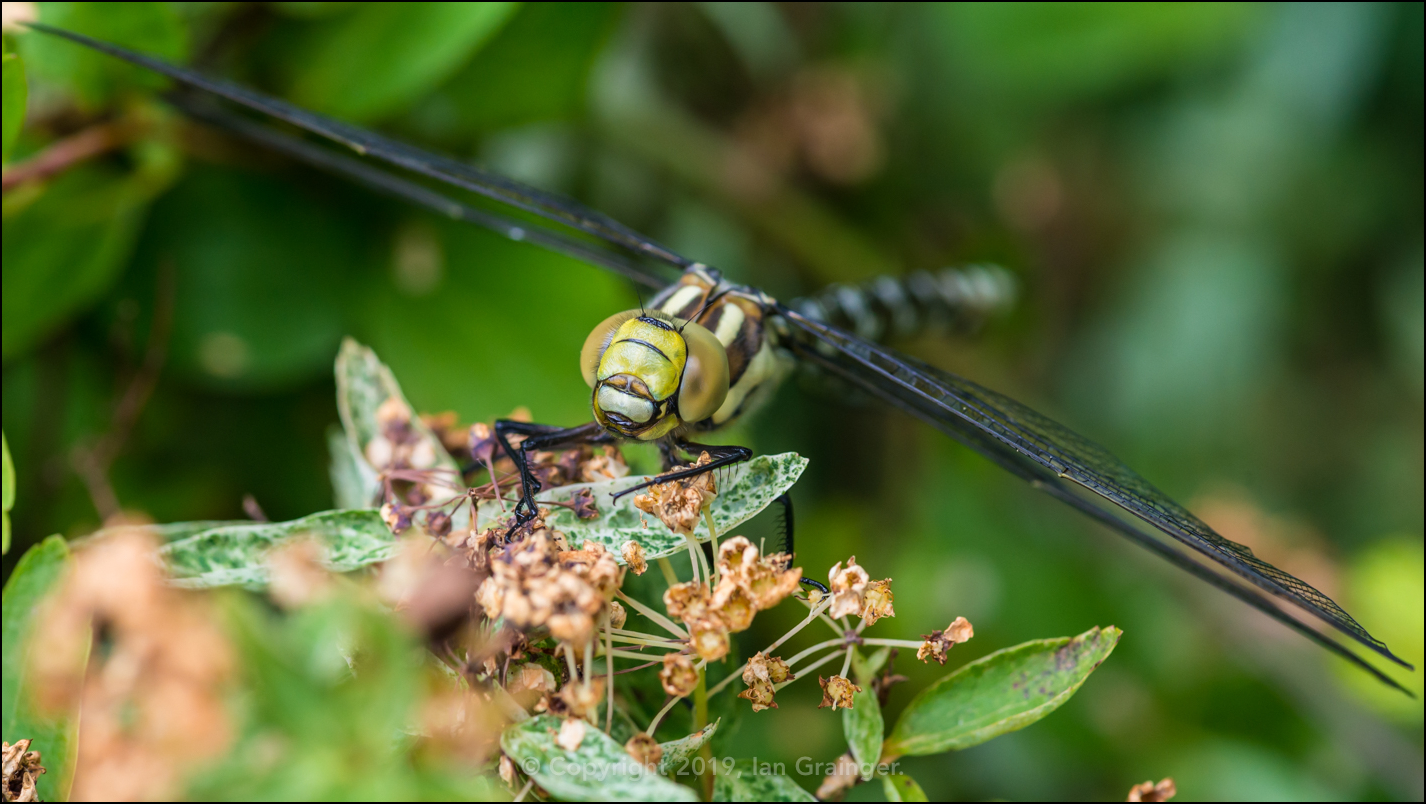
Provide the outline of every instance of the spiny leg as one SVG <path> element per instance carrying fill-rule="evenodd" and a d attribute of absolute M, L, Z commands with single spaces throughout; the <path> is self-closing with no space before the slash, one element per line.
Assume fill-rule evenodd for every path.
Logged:
<path fill-rule="evenodd" d="M 788 557 L 783 570 L 791 568 L 795 558 L 794 543 L 794 519 L 792 502 L 789 493 L 785 492 L 774 501 L 781 505 L 783 513 L 783 550 Z M 828 588 L 816 580 L 803 576 L 798 583 L 819 590 L 824 596 L 830 593 Z"/>
<path fill-rule="evenodd" d="M 534 519 L 538 511 L 534 498 L 543 487 L 530 470 L 527 453 L 534 451 L 564 449 L 584 444 L 613 442 L 613 438 L 596 422 L 569 428 L 509 420 L 497 420 L 494 427 L 497 438 L 506 454 L 510 456 L 521 476 L 522 496 L 515 508 L 515 516 L 510 532 Z M 509 438 L 512 434 L 526 436 L 518 448 L 512 447 Z"/>
<path fill-rule="evenodd" d="M 667 454 L 671 456 L 674 450 L 697 456 L 706 451 L 712 460 L 706 464 L 659 475 L 644 482 L 612 495 L 615 500 L 628 494 L 639 491 L 650 486 L 697 476 L 734 464 L 749 460 L 752 456 L 752 450 L 746 447 L 731 445 L 704 445 L 691 442 L 675 441 Z"/>

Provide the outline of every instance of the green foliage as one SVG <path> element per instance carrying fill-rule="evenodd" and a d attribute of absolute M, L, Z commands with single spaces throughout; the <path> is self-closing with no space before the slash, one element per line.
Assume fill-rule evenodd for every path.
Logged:
<path fill-rule="evenodd" d="M 0 665 L 4 691 L 0 698 L 0 727 L 5 741 L 12 743 L 20 739 L 32 739 L 31 750 L 39 751 L 47 771 L 39 780 L 38 790 L 41 800 L 66 801 L 73 776 L 78 745 L 79 700 L 72 700 L 58 712 L 41 713 L 36 711 L 36 692 L 29 678 L 30 637 L 42 623 L 37 619 L 40 603 L 62 578 L 70 563 L 70 551 L 61 537 L 53 535 L 24 553 L 4 586 L 0 615 L 0 636 L 3 640 L 3 661 Z M 82 668 L 86 654 L 76 657 Z"/>
<path fill-rule="evenodd" d="M 18 54 L 8 52 L 8 44 L 3 57 L 3 104 L 3 127 L 3 161 L 9 163 L 10 154 L 23 124 L 28 92 L 23 62 Z"/>
<path fill-rule="evenodd" d="M 584 734 L 576 749 L 572 751 L 555 744 L 564 719 L 550 716 L 538 716 L 506 729 L 501 738 L 501 747 L 517 766 L 558 799 L 570 801 L 697 801 L 696 797 L 689 788 L 676 784 L 635 762 L 619 743 L 592 727 L 583 729 Z"/>
<path fill-rule="evenodd" d="M 0 554 L 9 552 L 11 537 L 11 529 L 10 512 L 14 505 L 15 497 L 15 478 L 14 467 L 10 452 L 8 440 L 0 433 L 0 466 L 0 497 L 4 497 L 0 504 L 3 509 L 3 543 L 0 543 Z"/>
<path fill-rule="evenodd" d="M 306 45 L 309 50 L 291 94 L 300 105 L 356 122 L 367 122 L 399 110 L 445 81 L 497 32 L 519 5 L 505 2 L 435 3 L 361 3 L 319 30 Z"/>
<path fill-rule="evenodd" d="M 789 777 L 771 771 L 764 763 L 760 764 L 755 760 L 739 760 L 730 771 L 719 766 L 715 776 L 713 800 L 723 802 L 811 802 L 817 800 Z"/>
<path fill-rule="evenodd" d="M 863 770 L 862 780 L 870 779 L 881 756 L 884 733 L 884 719 L 875 691 L 868 685 L 862 684 L 862 691 L 854 693 L 853 707 L 842 710 L 842 721 L 843 733 L 854 759 Z"/>
<path fill-rule="evenodd" d="M 884 746 L 884 758 L 922 755 L 967 748 L 1032 724 L 1057 709 L 1071 697 L 1114 648 L 1122 632 L 1111 626 L 1093 629 L 1075 637 L 1032 641 L 996 652 L 964 666 L 918 693 L 902 712 Z"/>
<path fill-rule="evenodd" d="M 662 753 L 657 770 L 659 774 L 667 776 L 681 771 L 687 772 L 685 765 L 695 757 L 703 746 L 714 737 L 721 720 L 712 723 L 700 730 L 679 739 L 660 743 Z"/>
<path fill-rule="evenodd" d="M 886 774 L 882 778 L 883 791 L 888 801 L 895 802 L 924 802 L 928 801 L 926 794 L 915 780 L 903 774 Z"/>

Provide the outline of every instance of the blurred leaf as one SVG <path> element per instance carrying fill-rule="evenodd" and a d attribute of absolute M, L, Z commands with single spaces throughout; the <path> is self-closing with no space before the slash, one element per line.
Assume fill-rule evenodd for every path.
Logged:
<path fill-rule="evenodd" d="M 398 542 L 375 510 L 325 511 L 284 523 L 255 523 L 215 527 L 169 543 L 160 548 L 159 554 L 175 577 L 174 584 L 188 588 L 205 588 L 234 585 L 260 590 L 268 582 L 267 553 L 286 540 L 300 537 L 313 538 L 325 547 L 324 566 L 335 572 L 346 572 L 391 558 L 398 550 Z"/>
<path fill-rule="evenodd" d="M 712 723 L 697 732 L 676 740 L 660 743 L 662 754 L 656 771 L 661 775 L 668 775 L 675 772 L 695 756 L 698 752 L 715 734 L 721 720 Z"/>
<path fill-rule="evenodd" d="M 715 774 L 713 800 L 721 802 L 778 802 L 782 801 L 813 802 L 818 800 L 790 778 L 784 775 L 768 772 L 766 764 L 760 765 L 753 759 L 738 760 L 731 771 L 724 771 L 720 765 Z"/>
<path fill-rule="evenodd" d="M 546 714 L 506 728 L 501 738 L 501 748 L 521 769 L 556 798 L 571 801 L 697 801 L 692 790 L 662 777 L 635 762 L 619 743 L 592 726 L 587 726 L 576 751 L 567 751 L 554 743 L 564 720 Z"/>
<path fill-rule="evenodd" d="M 254 524 L 252 520 L 209 520 L 200 521 L 145 525 L 142 530 L 154 536 L 163 544 L 181 540 L 205 531 L 231 526 L 237 526 Z M 132 525 L 123 525 L 118 527 L 101 529 L 88 536 L 75 540 L 73 546 L 80 547 L 92 541 L 98 540 L 119 532 L 132 532 L 136 527 Z"/>
<path fill-rule="evenodd" d="M 176 269 L 176 280 L 170 366 L 219 388 L 273 389 L 311 380 L 326 372 L 345 329 L 343 305 L 347 300 L 355 266 L 361 265 L 359 247 L 363 234 L 358 222 L 342 215 L 329 200 L 313 198 L 280 181 L 267 177 L 204 165 L 193 168 L 176 187 L 156 203 L 134 264 L 150 272 L 170 260 Z M 133 291 L 140 299 L 150 296 L 151 288 Z"/>
<path fill-rule="evenodd" d="M 600 516 L 591 520 L 579 520 L 569 507 L 551 507 L 551 514 L 545 520 L 548 526 L 565 533 L 574 547 L 591 540 L 603 545 L 622 563 L 622 547 L 626 542 L 635 541 L 642 545 L 648 561 L 687 550 L 686 539 L 668 528 L 656 517 L 636 509 L 633 504 L 634 494 L 612 501 L 613 494 L 648 480 L 641 476 L 629 476 L 615 480 L 595 483 L 582 483 L 554 488 L 537 496 L 540 501 L 568 501 L 584 488 L 592 491 Z M 732 530 L 755 516 L 795 483 L 807 464 L 808 460 L 795 453 L 785 453 L 778 455 L 761 455 L 718 472 L 717 495 L 711 504 L 712 517 L 721 539 L 731 534 Z M 502 513 L 495 500 L 480 504 L 479 528 L 485 527 Z M 700 521 L 692 534 L 698 542 L 708 541 L 710 537 L 706 524 Z"/>
<path fill-rule="evenodd" d="M 356 122 L 366 122 L 398 111 L 448 78 L 490 38 L 518 7 L 513 3 L 493 2 L 489 3 L 364 3 L 322 30 L 312 52 L 302 56 L 303 70 L 292 91 L 295 103 Z"/>
<path fill-rule="evenodd" d="M 926 794 L 915 780 L 905 774 L 889 774 L 882 776 L 883 790 L 889 802 L 924 802 L 928 801 Z"/>
<path fill-rule="evenodd" d="M 334 506 L 339 509 L 352 509 L 372 507 L 380 497 L 382 488 L 375 472 L 360 453 L 356 451 L 343 428 L 334 425 L 328 428 L 327 439 L 330 457 L 329 474 L 333 489 Z"/>
<path fill-rule="evenodd" d="M 187 32 L 172 3 L 156 2 L 95 3 L 81 2 L 40 2 L 40 22 L 134 49 L 173 62 L 185 61 L 188 45 Z M 28 70 L 38 79 L 56 84 L 73 94 L 80 104 L 93 109 L 105 105 L 119 89 L 134 86 L 154 89 L 164 85 L 164 79 L 152 73 L 122 64 L 117 59 L 50 35 L 30 33 L 20 39 L 19 46 Z"/>
<path fill-rule="evenodd" d="M 39 778 L 38 789 L 41 800 L 67 800 L 77 753 L 78 697 L 66 713 L 48 716 L 33 712 L 34 694 L 27 683 L 29 639 L 37 607 L 62 576 L 70 561 L 70 552 L 63 538 L 55 535 L 26 551 L 17 564 L 5 585 L 0 603 L 0 633 L 3 637 L 3 721 L 3 740 L 12 744 L 20 739 L 32 739 L 31 750 L 40 751 L 47 772 Z M 77 658 L 81 664 L 87 662 L 87 654 Z"/>
<path fill-rule="evenodd" d="M 415 111 L 416 119 L 452 136 L 575 116 L 584 104 L 589 73 L 600 48 L 611 32 L 621 10 L 617 4 L 592 2 L 573 4 L 525 3 L 493 40 L 468 64 Z"/>
<path fill-rule="evenodd" d="M 0 505 L 3 509 L 3 545 L 0 545 L 0 554 L 8 553 L 11 540 L 11 529 L 10 512 L 13 508 L 15 495 L 15 473 L 7 438 L 0 431 L 0 448 L 3 448 L 2 464 L 0 464 L 0 473 L 3 473 L 3 479 L 0 479 L 0 496 L 4 497 Z"/>
<path fill-rule="evenodd" d="M 884 724 L 883 715 L 875 692 L 869 685 L 853 695 L 853 707 L 843 709 L 842 716 L 843 733 L 855 760 L 862 769 L 862 780 L 868 780 L 874 775 L 880 757 L 884 735 Z"/>
<path fill-rule="evenodd" d="M 1112 626 L 1095 628 L 1075 637 L 1032 641 L 988 655 L 961 668 L 919 692 L 902 713 L 884 747 L 883 759 L 909 755 L 917 756 L 967 748 L 1031 724 L 1048 715 L 1068 700 L 1115 647 L 1121 632 Z"/>
<path fill-rule="evenodd" d="M 1420 538 L 1401 535 L 1385 539 L 1365 551 L 1353 561 L 1346 574 L 1346 602 L 1362 623 L 1369 623 L 1372 631 L 1398 655 L 1418 668 L 1413 672 L 1383 662 L 1378 666 L 1417 697 L 1412 699 L 1379 683 L 1343 660 L 1335 660 L 1341 678 L 1357 696 L 1368 702 L 1373 708 L 1403 722 L 1420 724 L 1422 717 L 1423 680 L 1420 668 L 1426 655 L 1423 633 L 1426 629 L 1426 619 L 1423 615 L 1423 600 L 1426 596 L 1426 580 L 1423 576 L 1423 564 L 1426 560 Z"/>
<path fill-rule="evenodd" d="M 8 361 L 31 348 L 70 317 L 96 301 L 117 279 L 129 258 L 142 223 L 148 200 L 163 179 L 141 169 L 127 176 L 101 165 L 85 165 L 68 171 L 47 185 L 37 199 L 5 218 L 3 245 L 3 360 Z"/>
<path fill-rule="evenodd" d="M 874 677 L 879 673 L 889 657 L 891 647 L 883 646 L 865 657 L 859 649 L 854 649 L 853 654 L 852 668 L 854 677 L 858 686 L 869 687 Z"/>
<path fill-rule="evenodd" d="M 26 109 L 27 87 L 23 63 L 19 55 L 6 52 L 3 56 L 3 119 L 3 149 L 3 161 L 8 163 L 11 151 L 22 127 Z"/>

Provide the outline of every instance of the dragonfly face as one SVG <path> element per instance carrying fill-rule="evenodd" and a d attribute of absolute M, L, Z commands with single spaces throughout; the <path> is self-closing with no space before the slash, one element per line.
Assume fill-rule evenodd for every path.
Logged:
<path fill-rule="evenodd" d="M 565 432 L 584 439 L 678 440 L 687 432 L 716 429 L 755 408 L 794 360 L 810 363 L 956 439 L 1014 475 L 1357 665 L 1390 686 L 1405 689 L 1336 639 L 1342 636 L 1396 663 L 1410 668 L 1326 595 L 1220 535 L 1103 448 L 1015 400 L 781 304 L 756 289 L 725 282 L 717 272 L 684 257 L 594 210 L 451 159 L 303 110 L 278 99 L 71 32 L 32 23 L 33 28 L 127 60 L 354 150 L 368 159 L 355 159 L 206 104 L 177 99 L 191 115 L 214 122 L 266 146 L 442 214 L 612 270 L 660 291 L 648 311 L 633 311 L 608 318 L 586 341 L 583 367 L 592 391 L 596 421 Z M 427 180 L 492 199 L 566 229 L 551 228 L 489 212 L 432 189 Z M 912 304 L 921 294 L 910 280 L 876 302 L 898 319 L 924 305 Z M 552 427 L 527 424 L 510 430 L 531 442 L 560 435 Z M 747 459 L 749 449 L 705 447 L 723 454 L 710 467 Z M 854 294 L 843 307 L 855 322 L 868 305 Z M 672 285 L 667 272 L 649 268 L 649 260 L 683 273 Z M 532 509 L 533 489 L 528 485 L 521 503 Z M 382 162 L 408 175 L 377 168 L 371 162 Z"/>

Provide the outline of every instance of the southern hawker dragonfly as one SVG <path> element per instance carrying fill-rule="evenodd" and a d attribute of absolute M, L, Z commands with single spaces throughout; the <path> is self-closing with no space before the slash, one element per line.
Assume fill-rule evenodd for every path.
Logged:
<path fill-rule="evenodd" d="M 187 87 L 172 99 L 188 113 L 288 155 L 442 214 L 603 267 L 657 292 L 649 307 L 612 316 L 589 336 L 582 366 L 592 389 L 593 422 L 576 428 L 525 425 L 504 431 L 544 447 L 577 441 L 655 440 L 670 454 L 704 449 L 686 438 L 727 424 L 752 409 L 794 362 L 808 363 L 938 429 L 1037 488 L 1300 633 L 1394 687 L 1402 688 L 1338 640 L 1343 636 L 1402 666 L 1411 668 L 1318 589 L 1256 557 L 1249 548 L 1226 539 L 1099 446 L 1015 400 L 818 319 L 812 310 L 784 304 L 757 289 L 729 283 L 716 270 L 683 256 L 589 208 L 510 179 L 302 109 L 265 94 L 74 33 L 36 24 L 32 27 L 161 73 Z M 890 317 L 924 314 L 928 295 L 903 281 L 867 298 Z M 212 103 L 211 94 L 349 149 L 357 157 L 275 129 Z M 468 204 L 434 188 L 433 184 L 477 194 L 543 219 L 554 226 L 526 223 Z M 714 447 L 712 463 L 722 465 L 749 457 L 746 448 Z M 527 471 L 525 500 L 534 496 Z"/>

